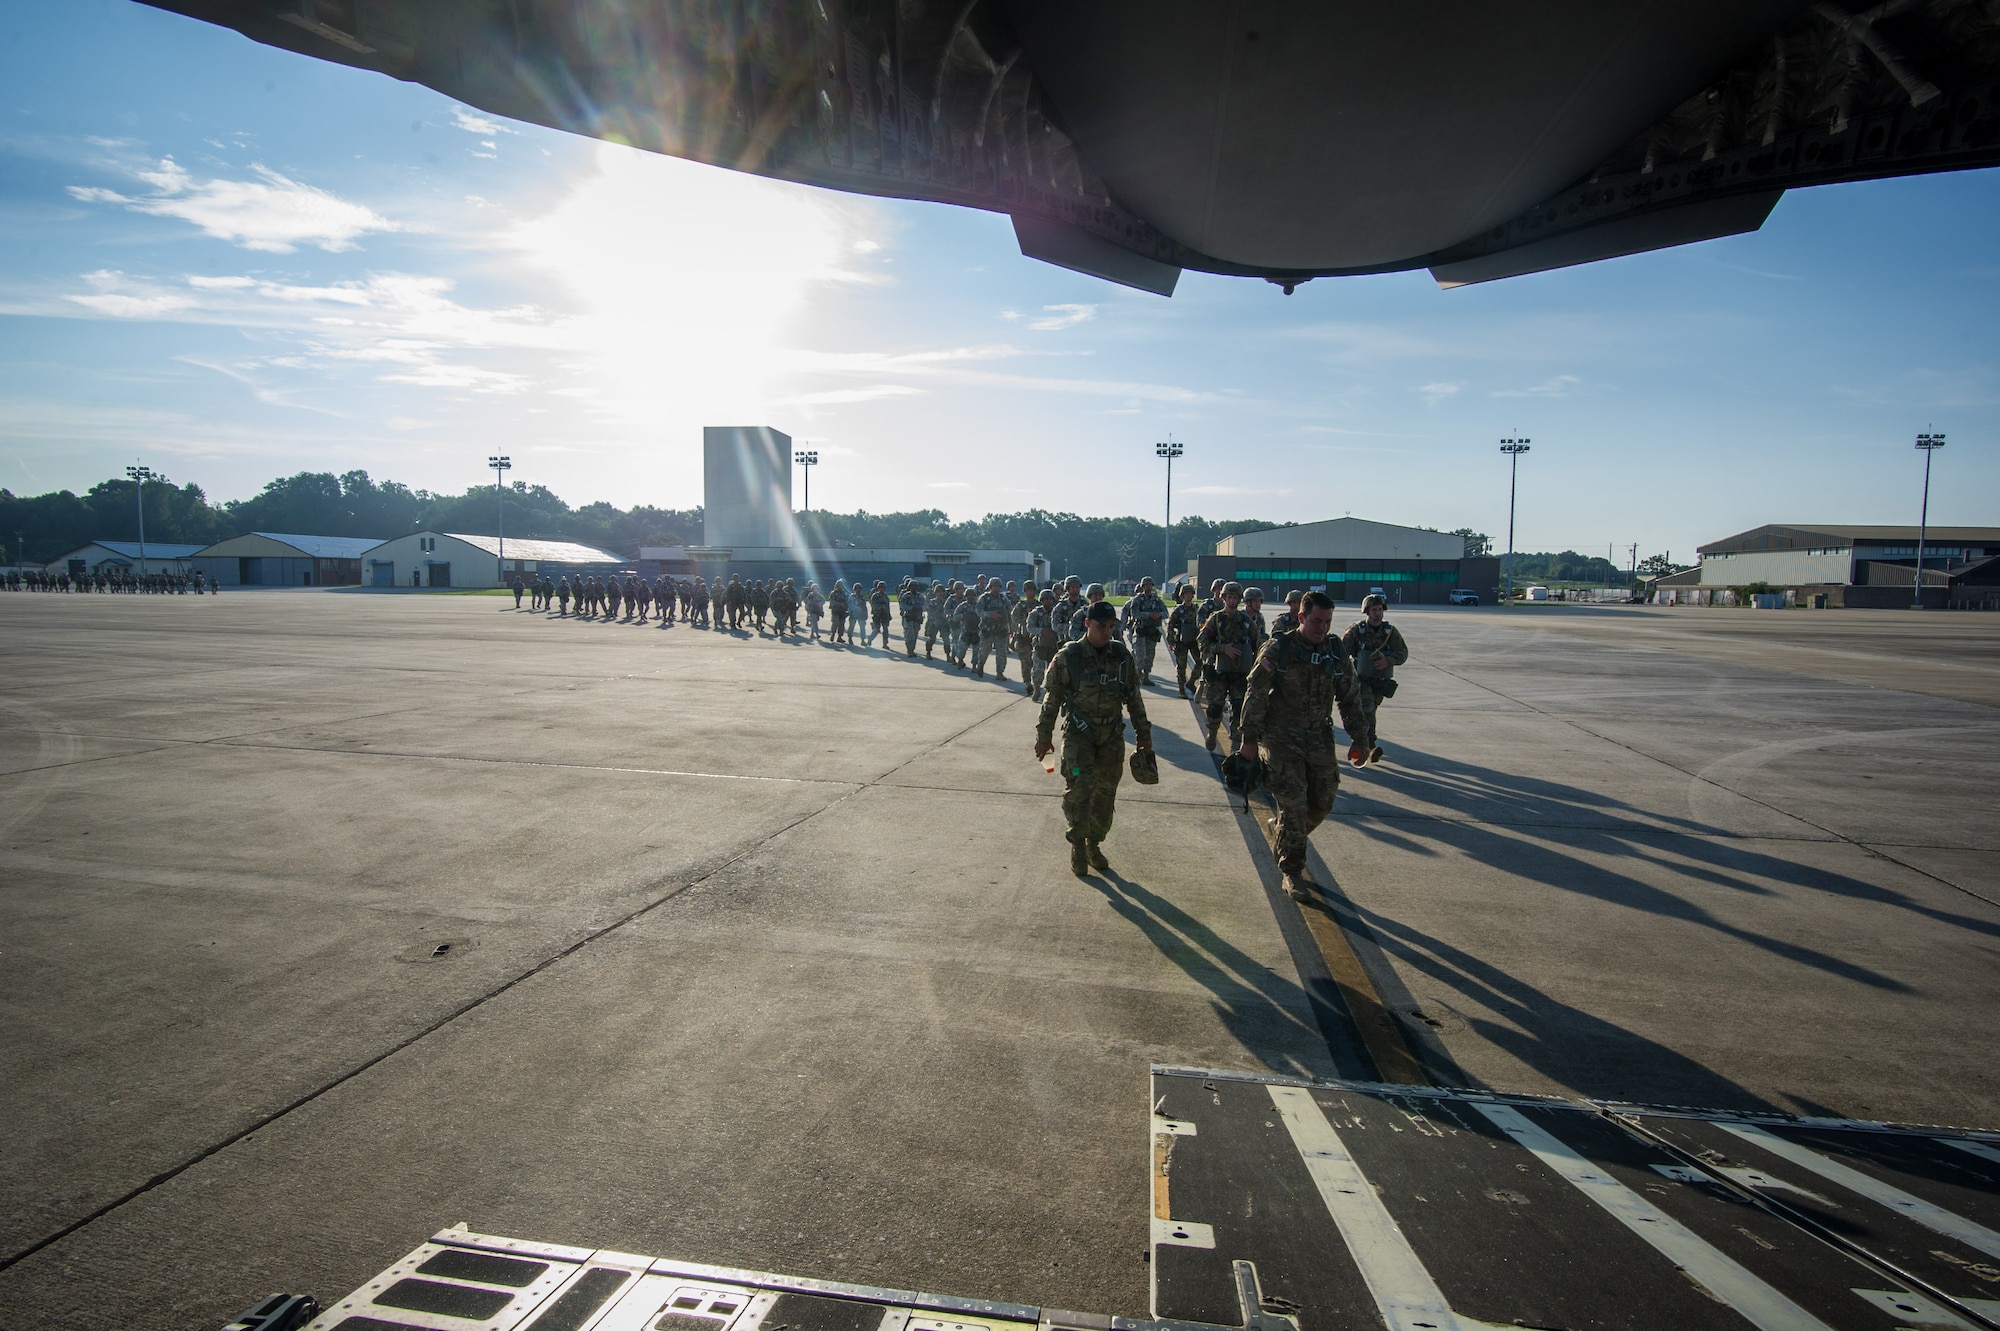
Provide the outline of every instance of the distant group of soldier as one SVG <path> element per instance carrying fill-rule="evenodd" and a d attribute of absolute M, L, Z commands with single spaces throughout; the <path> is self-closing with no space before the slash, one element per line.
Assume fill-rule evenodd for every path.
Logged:
<path fill-rule="evenodd" d="M 9 569 L 4 576 L 5 590 L 55 593 L 158 594 L 162 595 L 213 594 L 219 590 L 216 580 L 198 573 L 166 572 L 135 573 L 129 569 L 112 566 L 73 575 L 66 571 L 51 572 L 37 569 Z"/>
<path fill-rule="evenodd" d="M 1351 737 L 1348 756 L 1355 767 L 1384 760 L 1376 725 L 1378 703 L 1395 692 L 1394 669 L 1408 660 L 1408 649 L 1378 594 L 1364 599 L 1362 617 L 1339 636 L 1331 632 L 1335 602 L 1322 591 L 1292 592 L 1274 622 L 1266 624 L 1262 590 L 1217 580 L 1199 603 L 1193 583 L 1182 584 L 1170 608 L 1148 577 L 1120 610 L 1109 603 L 1103 586 L 1073 577 L 1046 587 L 980 575 L 971 582 L 904 578 L 893 593 L 884 581 L 836 580 L 824 594 L 815 580 L 717 578 L 544 575 L 511 583 L 516 605 L 566 618 L 645 622 L 867 646 L 889 649 L 898 630 L 905 656 L 932 658 L 940 647 L 950 667 L 1005 682 L 1010 655 L 1019 664 L 1021 688 L 1042 704 L 1036 727 L 1036 758 L 1056 752 L 1058 723 L 1072 871 L 1109 870 L 1103 851 L 1125 765 L 1125 717 L 1131 716 L 1140 779 L 1157 770 L 1142 690 L 1152 683 L 1158 648 L 1164 642 L 1172 659 L 1177 696 L 1195 699 L 1205 715 L 1205 744 L 1212 753 L 1226 740 L 1238 771 L 1247 763 L 1270 791 L 1278 810 L 1272 828 L 1286 891 L 1299 900 L 1311 895 L 1304 877 L 1308 835 L 1331 812 L 1339 780 L 1332 714 Z"/>

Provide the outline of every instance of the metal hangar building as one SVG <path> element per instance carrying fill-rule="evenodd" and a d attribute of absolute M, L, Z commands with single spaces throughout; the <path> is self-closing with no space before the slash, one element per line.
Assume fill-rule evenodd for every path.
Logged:
<path fill-rule="evenodd" d="M 1463 536 L 1348 517 L 1239 534 L 1220 540 L 1215 553 L 1189 560 L 1188 572 L 1202 593 L 1217 579 L 1261 587 L 1269 600 L 1281 599 L 1290 590 L 1320 589 L 1342 602 L 1357 602 L 1379 586 L 1392 604 L 1445 604 L 1454 588 L 1475 591 L 1487 605 L 1498 602 L 1499 559 L 1486 556 L 1467 558 Z"/>

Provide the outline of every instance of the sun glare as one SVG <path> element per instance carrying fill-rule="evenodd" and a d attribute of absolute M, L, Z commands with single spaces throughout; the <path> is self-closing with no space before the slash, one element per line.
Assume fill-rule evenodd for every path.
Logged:
<path fill-rule="evenodd" d="M 697 437 L 700 424 L 759 422 L 780 393 L 777 383 L 785 335 L 814 293 L 856 276 L 844 268 L 873 221 L 865 204 L 795 186 L 612 145 L 595 151 L 595 171 L 548 213 L 513 230 L 507 241 L 527 263 L 551 275 L 575 302 L 569 327 L 575 381 L 569 388 L 604 425 L 642 426 L 667 438 Z"/>

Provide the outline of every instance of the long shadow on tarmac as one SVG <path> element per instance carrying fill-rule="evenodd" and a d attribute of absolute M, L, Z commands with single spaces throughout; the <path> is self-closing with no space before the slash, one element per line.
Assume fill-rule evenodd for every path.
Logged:
<path fill-rule="evenodd" d="M 1431 842 L 1448 844 L 1479 862 L 1565 892 L 1578 893 L 1703 927 L 1797 963 L 1887 992 L 1912 993 L 1909 985 L 1867 967 L 1721 920 L 1703 907 L 1606 865 L 1605 860 L 1628 860 L 1685 878 L 1753 896 L 1775 895 L 1758 877 L 1813 891 L 1891 906 L 1952 926 L 2000 938 L 2000 924 L 1925 904 L 1893 889 L 1754 850 L 1741 838 L 1717 837 L 1712 828 L 1684 819 L 1647 815 L 1599 792 L 1505 773 L 1414 750 L 1403 750 L 1421 770 L 1377 768 L 1374 779 L 1414 799 L 1461 816 L 1422 821 Z M 1434 855 L 1437 849 L 1394 828 L 1395 811 L 1355 810 L 1351 805 L 1342 811 L 1352 828 L 1375 842 L 1415 854 Z"/>
<path fill-rule="evenodd" d="M 1285 1046 L 1320 1039 L 1320 1032 L 1299 1015 L 1312 1007 L 1305 991 L 1245 954 L 1175 904 L 1113 871 L 1084 880 L 1104 897 L 1113 910 L 1143 933 L 1159 952 L 1214 995 L 1213 1009 L 1221 1022 L 1246 1050 L 1254 1051 L 1268 1068 L 1293 1075 L 1309 1075 L 1314 1070 L 1275 1052 Z"/>
<path fill-rule="evenodd" d="M 1778 1108 L 1732 1080 L 1666 1046 L 1557 999 L 1492 964 L 1395 919 L 1354 904 L 1321 867 L 1329 910 L 1350 934 L 1363 936 L 1414 969 L 1445 985 L 1504 1020 L 1453 1012 L 1478 1036 L 1582 1095 L 1616 1099 L 1665 1101 L 1676 1104 L 1739 1109 Z M 1401 1010 L 1405 1021 L 1436 1022 L 1436 1015 L 1417 1013 L 1412 1005 Z M 1473 1083 L 1460 1072 L 1459 1084 Z M 1588 1064 L 1577 1056 L 1587 1050 Z"/>

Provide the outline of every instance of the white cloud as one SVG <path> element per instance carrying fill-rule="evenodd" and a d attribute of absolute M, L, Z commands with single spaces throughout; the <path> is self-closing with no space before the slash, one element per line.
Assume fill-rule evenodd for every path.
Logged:
<path fill-rule="evenodd" d="M 824 406 L 920 395 L 924 390 L 904 385 L 883 384 L 859 388 L 830 390 L 802 393 L 775 399 L 774 405 Z"/>
<path fill-rule="evenodd" d="M 926 483 L 926 488 L 949 489 L 971 488 L 971 482 L 959 480 L 951 481 L 940 481 Z"/>
<path fill-rule="evenodd" d="M 1561 398 L 1571 396 L 1581 388 L 1582 379 L 1575 375 L 1564 374 L 1555 376 L 1539 384 L 1524 388 L 1496 390 L 1491 395 L 1495 397 L 1522 397 Z"/>
<path fill-rule="evenodd" d="M 1056 331 L 1066 329 L 1094 319 L 1098 308 L 1096 304 L 1055 304 L 1042 307 L 1048 316 L 1031 321 L 1028 326 L 1032 331 Z"/>
<path fill-rule="evenodd" d="M 85 275 L 83 279 L 95 289 L 88 293 L 65 295 L 66 300 L 108 316 L 124 319 L 159 319 L 190 309 L 197 303 L 187 296 L 154 288 L 131 281 L 120 271 L 99 270 Z"/>
<path fill-rule="evenodd" d="M 1435 406 L 1447 398 L 1457 395 L 1468 385 L 1463 381 L 1441 381 L 1424 384 L 1417 391 L 1425 398 L 1427 405 Z"/>
<path fill-rule="evenodd" d="M 258 165 L 251 167 L 258 180 L 197 180 L 169 156 L 152 169 L 133 172 L 137 179 L 152 187 L 152 194 L 135 197 L 104 188 L 72 186 L 67 192 L 81 201 L 113 204 L 147 215 L 176 218 L 195 225 L 208 235 L 253 250 L 288 254 L 304 243 L 330 251 L 350 250 L 359 235 L 404 229 L 365 206 L 342 199 Z"/>
<path fill-rule="evenodd" d="M 501 133 L 514 133 L 515 131 L 496 120 L 476 114 L 463 107 L 453 107 L 453 126 L 472 134 L 489 137 L 495 136 Z"/>

